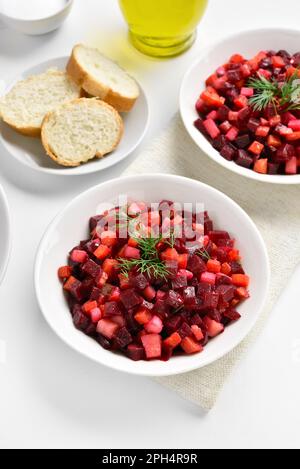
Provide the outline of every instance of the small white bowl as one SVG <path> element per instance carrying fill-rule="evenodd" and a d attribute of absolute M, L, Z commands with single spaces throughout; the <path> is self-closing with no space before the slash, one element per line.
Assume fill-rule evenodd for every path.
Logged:
<path fill-rule="evenodd" d="M 262 50 L 279 50 L 284 49 L 292 53 L 294 53 L 300 50 L 300 31 L 296 31 L 283 29 L 266 29 L 262 30 L 255 30 L 238 33 L 233 36 L 224 39 L 202 53 L 195 64 L 188 70 L 183 80 L 180 93 L 180 105 L 181 115 L 185 126 L 188 132 L 200 149 L 216 162 L 222 166 L 238 174 L 258 181 L 279 184 L 300 184 L 300 175 L 289 176 L 285 175 L 263 175 L 237 165 L 236 163 L 224 159 L 212 146 L 208 141 L 194 126 L 194 121 L 199 117 L 195 109 L 195 104 L 205 86 L 205 81 L 218 67 L 224 63 L 235 53 L 239 53 L 248 58 L 252 57 Z"/>
<path fill-rule="evenodd" d="M 73 5 L 74 0 L 65 0 L 65 5 L 56 13 L 46 17 L 35 19 L 27 19 L 19 18 L 16 16 L 10 16 L 4 13 L 0 12 L 0 20 L 9 27 L 27 35 L 41 35 L 46 34 L 59 28 L 69 15 Z M 0 5 L 1 7 L 1 0 Z"/>
<path fill-rule="evenodd" d="M 0 284 L 2 283 L 8 264 L 11 248 L 11 225 L 10 221 L 9 208 L 6 196 L 2 187 L 0 185 L 0 221 L 1 219 L 0 228 Z"/>
<path fill-rule="evenodd" d="M 99 363 L 118 370 L 138 375 L 153 376 L 175 375 L 203 367 L 219 359 L 239 344 L 247 335 L 259 317 L 265 302 L 269 286 L 270 272 L 267 251 L 263 240 L 256 226 L 245 212 L 232 200 L 217 190 L 197 181 L 177 176 L 152 174 L 112 180 L 94 187 L 75 198 L 55 219 L 47 230 L 38 250 L 35 267 L 35 287 L 39 304 L 45 318 L 51 327 L 61 339 L 78 352 Z M 88 221 L 91 215 L 102 213 L 107 208 L 107 204 L 116 203 L 121 194 L 137 200 L 143 200 L 155 203 L 165 199 L 185 203 L 203 203 L 204 207 L 215 221 L 215 226 L 229 231 L 238 241 L 237 246 L 242 251 L 244 267 L 251 277 L 251 299 L 238 308 L 242 315 L 241 320 L 226 329 L 225 333 L 210 342 L 200 355 L 174 357 L 168 362 L 155 361 L 147 362 L 134 362 L 122 355 L 105 350 L 95 341 L 75 329 L 63 292 L 62 286 L 57 277 L 57 268 L 67 262 L 67 252 L 80 241 L 88 238 Z"/>

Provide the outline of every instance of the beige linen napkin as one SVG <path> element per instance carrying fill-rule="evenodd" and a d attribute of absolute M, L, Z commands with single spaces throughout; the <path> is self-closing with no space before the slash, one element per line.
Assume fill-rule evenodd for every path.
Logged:
<path fill-rule="evenodd" d="M 179 116 L 177 115 L 166 130 L 153 143 L 148 150 L 144 151 L 126 170 L 125 175 L 149 173 L 170 173 L 197 179 L 214 187 L 225 193 L 242 206 L 255 222 L 262 234 L 267 245 L 270 257 L 272 273 L 271 287 L 267 304 L 264 312 L 253 330 L 244 342 L 221 360 L 200 370 L 173 377 L 167 377 L 156 379 L 160 383 L 175 391 L 186 399 L 192 401 L 208 411 L 213 407 L 225 381 L 247 348 L 255 339 L 265 325 L 275 303 L 292 274 L 300 260 L 300 186 L 283 186 L 259 183 L 236 175 L 224 169 L 204 155 L 191 139 L 184 128 Z"/>

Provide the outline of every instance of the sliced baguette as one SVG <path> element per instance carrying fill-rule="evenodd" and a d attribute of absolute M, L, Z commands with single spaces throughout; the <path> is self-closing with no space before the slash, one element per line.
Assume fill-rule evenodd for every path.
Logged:
<path fill-rule="evenodd" d="M 26 136 L 35 137 L 40 137 L 42 123 L 45 115 L 60 105 L 80 97 L 81 95 L 81 88 L 63 71 L 49 70 L 42 74 L 30 77 L 23 81 L 18 82 L 7 95 L 0 99 L 0 117 L 10 126 L 18 132 Z"/>
<path fill-rule="evenodd" d="M 73 80 L 86 91 L 89 95 L 98 97 L 111 105 L 120 112 L 128 112 L 131 110 L 139 96 L 139 88 L 135 80 L 131 77 L 121 68 L 114 62 L 104 56 L 96 49 L 82 45 L 78 45 L 73 48 L 72 54 L 67 66 L 67 71 Z"/>
<path fill-rule="evenodd" d="M 118 145 L 121 139 L 123 132 L 123 122 L 121 116 L 113 107 L 102 101 L 94 98 L 93 99 L 81 98 L 73 101 L 58 108 L 46 116 L 43 122 L 41 136 L 43 145 L 48 155 L 61 166 L 75 167 L 96 157 L 101 158 L 115 149 Z"/>

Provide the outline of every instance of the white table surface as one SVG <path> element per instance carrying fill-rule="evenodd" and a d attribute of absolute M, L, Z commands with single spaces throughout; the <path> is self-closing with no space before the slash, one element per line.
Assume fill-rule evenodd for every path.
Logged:
<path fill-rule="evenodd" d="M 0 180 L 8 196 L 12 215 L 14 243 L 9 269 L 0 290 L 0 448 L 156 448 L 300 448 L 300 359 L 299 270 L 275 309 L 267 328 L 229 379 L 215 408 L 208 415 L 169 391 L 146 379 L 124 375 L 88 361 L 62 343 L 47 326 L 37 306 L 32 280 L 34 256 L 40 239 L 49 222 L 66 203 L 78 193 L 104 180 L 120 175 L 128 162 L 104 173 L 68 179 L 42 176 L 17 164 L 1 149 Z M 299 0 L 256 0 L 246 3 L 235 0 L 210 0 L 210 7 L 200 28 L 197 42 L 189 52 L 178 58 L 162 62 L 143 56 L 130 46 L 126 38 L 126 27 L 118 9 L 117 0 L 76 0 L 73 12 L 63 27 L 58 31 L 43 37 L 26 37 L 6 29 L 0 29 L 0 79 L 6 79 L 35 64 L 55 56 L 67 54 L 76 42 L 88 41 L 99 46 L 135 74 L 147 91 L 151 108 L 151 126 L 142 148 L 166 125 L 177 109 L 179 86 L 186 69 L 194 60 L 201 49 L 213 40 L 238 30 L 269 26 L 299 28 Z"/>

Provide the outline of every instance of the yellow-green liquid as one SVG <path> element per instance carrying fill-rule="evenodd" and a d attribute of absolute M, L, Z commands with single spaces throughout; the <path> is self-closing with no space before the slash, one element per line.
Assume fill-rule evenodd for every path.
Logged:
<path fill-rule="evenodd" d="M 128 23 L 132 41 L 138 49 L 147 54 L 160 57 L 165 57 L 177 55 L 183 52 L 192 45 L 195 39 L 197 26 L 204 13 L 207 6 L 208 0 L 119 0 L 124 16 Z"/>

